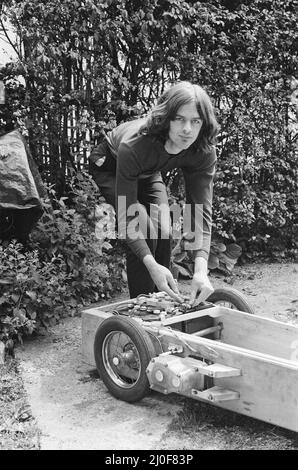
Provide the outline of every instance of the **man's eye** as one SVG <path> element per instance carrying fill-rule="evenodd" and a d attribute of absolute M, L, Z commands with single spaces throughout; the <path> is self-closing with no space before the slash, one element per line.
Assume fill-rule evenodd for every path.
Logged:
<path fill-rule="evenodd" d="M 177 121 L 181 121 L 184 119 L 181 117 L 177 117 L 179 116 L 175 117 L 175 120 Z"/>
<path fill-rule="evenodd" d="M 195 124 L 200 124 L 201 123 L 201 119 L 194 119 L 193 122 Z"/>

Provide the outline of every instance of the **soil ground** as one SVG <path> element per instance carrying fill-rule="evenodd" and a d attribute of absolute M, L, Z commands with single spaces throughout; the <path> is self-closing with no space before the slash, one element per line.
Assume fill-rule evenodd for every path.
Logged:
<path fill-rule="evenodd" d="M 206 404 L 174 395 L 166 396 L 157 393 L 153 393 L 138 403 L 130 404 L 116 400 L 109 393 L 95 371 L 83 362 L 81 354 L 81 319 L 76 317 L 67 319 L 49 330 L 45 336 L 40 336 L 27 342 L 24 347 L 17 349 L 17 359 L 19 363 L 24 386 L 23 396 L 27 395 L 30 412 L 27 422 L 31 422 L 31 431 L 26 428 L 23 432 L 31 433 L 30 444 L 20 444 L 24 448 L 57 449 L 113 449 L 117 450 L 128 449 L 202 449 L 206 450 L 229 449 L 298 449 L 298 434 Z M 298 264 L 287 263 L 277 264 L 253 264 L 235 268 L 233 275 L 228 277 L 218 274 L 210 274 L 214 287 L 218 287 L 230 285 L 244 293 L 253 305 L 257 314 L 282 321 L 298 324 Z M 179 282 L 180 290 L 184 293 L 189 292 L 190 281 Z M 10 445 L 5 438 L 0 444 L 0 448 L 13 448 L 13 439 Z M 127 293 L 123 292 L 121 299 L 127 298 Z M 8 437 L 7 425 L 5 433 L 4 437 Z M 111 300 L 115 302 L 121 298 L 117 297 Z"/>

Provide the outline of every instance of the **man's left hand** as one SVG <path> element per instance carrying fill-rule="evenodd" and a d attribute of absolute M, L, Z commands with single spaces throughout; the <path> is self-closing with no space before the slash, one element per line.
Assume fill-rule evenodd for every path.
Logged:
<path fill-rule="evenodd" d="M 209 280 L 207 273 L 197 272 L 196 272 L 193 277 L 193 278 L 191 286 L 191 292 L 189 301 L 191 305 L 191 307 L 194 303 L 198 304 L 202 302 L 208 298 L 214 290 Z M 199 296 L 198 294 L 199 291 Z"/>

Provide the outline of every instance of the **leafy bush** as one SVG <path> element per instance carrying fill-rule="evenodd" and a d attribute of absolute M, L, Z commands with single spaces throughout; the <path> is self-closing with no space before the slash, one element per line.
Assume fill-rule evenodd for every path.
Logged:
<path fill-rule="evenodd" d="M 226 243 L 235 242 L 241 245 L 244 256 L 297 255 L 295 211 L 297 187 L 296 162 L 297 134 L 297 60 L 295 0 L 269 0 L 241 1 L 213 0 L 206 2 L 179 0 L 144 0 L 141 5 L 137 1 L 54 0 L 43 2 L 32 0 L 17 1 L 4 0 L 0 7 L 18 33 L 20 38 L 19 61 L 0 70 L 7 92 L 7 106 L 0 109 L 0 125 L 26 122 L 31 151 L 45 181 L 55 182 L 58 174 L 65 177 L 68 163 L 79 166 L 86 164 L 87 154 L 102 130 L 148 110 L 167 85 L 176 80 L 190 80 L 203 86 L 212 97 L 221 127 L 218 148 L 218 168 L 214 194 L 214 235 Z M 180 191 L 181 175 L 176 173 L 176 189 Z M 19 75 L 23 77 L 26 88 L 16 80 Z"/>
<path fill-rule="evenodd" d="M 47 327 L 59 321 L 60 318 L 78 313 L 81 307 L 104 298 L 109 298 L 113 292 L 121 289 L 124 264 L 121 247 L 111 246 L 104 235 L 100 238 L 95 230 L 96 220 L 94 216 L 97 204 L 101 204 L 101 198 L 90 177 L 84 173 L 73 174 L 70 180 L 71 198 L 56 199 L 54 191 L 50 191 L 51 199 L 44 202 L 44 213 L 31 235 L 30 251 L 25 251 L 23 246 L 15 241 L 0 245 L 0 264 L 1 268 L 0 285 L 0 340 L 5 341 L 12 339 L 21 341 L 23 336 L 30 334 L 42 327 Z M 65 205 L 68 201 L 70 206 Z"/>
<path fill-rule="evenodd" d="M 208 260 L 208 270 L 218 270 L 227 274 L 231 273 L 236 263 L 242 252 L 242 248 L 238 245 L 234 243 L 231 243 L 226 246 L 224 243 L 214 240 L 211 243 L 210 253 Z M 177 280 L 179 277 L 190 278 L 193 276 L 194 264 L 193 258 L 189 250 L 186 249 L 186 242 L 182 237 L 174 247 L 172 251 L 171 264 L 171 268 L 173 275 Z"/>
<path fill-rule="evenodd" d="M 46 327 L 50 325 L 61 316 L 67 315 L 76 305 L 76 299 L 67 292 L 67 276 L 64 263 L 61 257 L 55 257 L 49 262 L 40 262 L 37 250 L 24 253 L 22 245 L 14 241 L 5 247 L 0 245 L 1 276 L 0 285 L 0 339 L 5 341 L 11 338 L 21 341 L 23 335 L 31 334 L 41 325 Z"/>
<path fill-rule="evenodd" d="M 233 167 L 228 170 L 221 170 L 230 163 L 222 163 L 216 177 L 214 192 L 213 215 L 214 222 L 213 227 L 214 236 L 228 242 L 235 242 L 241 245 L 244 255 L 241 259 L 255 258 L 264 256 L 273 258 L 275 255 L 281 257 L 296 257 L 298 252 L 297 238 L 295 234 L 295 191 L 294 170 L 289 170 L 287 175 L 278 174 L 279 186 L 274 185 L 273 179 L 260 181 L 265 167 L 271 164 L 269 160 L 260 164 L 254 160 L 245 164 L 239 160 L 238 165 L 238 172 L 243 172 L 242 176 L 233 174 Z"/>
<path fill-rule="evenodd" d="M 64 197 L 57 199 L 54 191 L 50 189 L 51 200 L 46 201 L 44 205 L 45 212 L 37 225 L 36 230 L 31 234 L 32 247 L 38 248 L 41 258 L 47 262 L 54 256 L 61 256 L 65 264 L 69 280 L 72 286 L 81 296 L 85 296 L 90 300 L 98 300 L 98 292 L 104 296 L 109 296 L 112 289 L 120 289 L 123 265 L 123 257 L 121 247 L 110 245 L 107 235 L 109 230 L 104 228 L 108 221 L 101 223 L 105 213 L 100 213 L 97 209 L 104 204 L 104 200 L 100 195 L 99 191 L 91 176 L 84 172 L 76 172 L 71 170 L 69 184 L 69 197 Z M 100 224 L 100 230 L 98 230 L 97 224 Z"/>

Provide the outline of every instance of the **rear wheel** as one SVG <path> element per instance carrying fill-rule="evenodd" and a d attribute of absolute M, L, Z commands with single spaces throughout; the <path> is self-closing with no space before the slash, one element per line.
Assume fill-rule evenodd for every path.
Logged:
<path fill-rule="evenodd" d="M 214 292 L 208 297 L 207 301 L 217 305 L 223 306 L 229 308 L 239 310 L 247 313 L 254 314 L 255 312 L 253 307 L 246 297 L 245 295 L 235 289 L 231 288 L 219 288 L 214 290 Z"/>
<path fill-rule="evenodd" d="M 152 342 L 147 332 L 134 320 L 129 318 L 115 317 L 110 317 L 101 323 L 95 335 L 94 348 L 94 353 L 97 369 L 101 378 L 111 394 L 117 398 L 129 402 L 134 402 L 140 400 L 147 395 L 150 390 L 149 382 L 147 378 L 146 370 L 148 365 L 152 358 L 156 356 L 155 350 Z"/>

